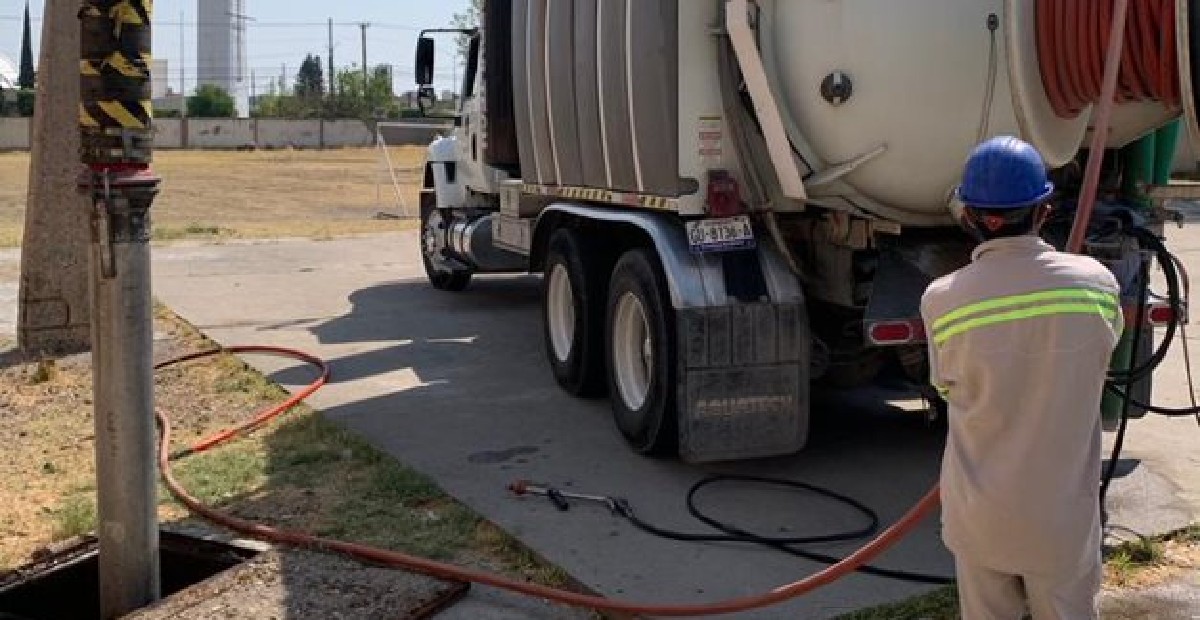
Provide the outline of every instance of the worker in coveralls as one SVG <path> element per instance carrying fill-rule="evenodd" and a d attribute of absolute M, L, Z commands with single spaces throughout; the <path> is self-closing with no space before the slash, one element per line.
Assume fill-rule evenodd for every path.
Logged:
<path fill-rule="evenodd" d="M 949 404 L 949 436 L 942 469 L 943 539 L 954 555 L 964 620 L 1086 620 L 1098 618 L 1097 597 L 1102 579 L 1102 528 L 1098 493 L 1102 463 L 1101 400 L 1110 358 L 1123 329 L 1119 287 L 1113 274 L 1092 258 L 1059 252 L 1038 237 L 1054 188 L 1040 154 L 1030 145 L 1011 137 L 1000 137 L 979 145 L 968 161 L 957 198 L 964 204 L 963 225 L 980 241 L 971 264 L 932 283 L 922 299 L 922 315 L 929 332 L 932 382 Z"/>

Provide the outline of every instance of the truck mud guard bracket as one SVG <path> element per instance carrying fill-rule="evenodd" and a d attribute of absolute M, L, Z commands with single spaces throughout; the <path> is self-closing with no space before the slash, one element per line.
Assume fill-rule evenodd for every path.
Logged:
<path fill-rule="evenodd" d="M 808 194 L 788 136 L 776 96 L 773 92 L 751 23 L 751 4 L 749 0 L 728 0 L 725 9 L 726 28 L 766 140 L 771 160 L 785 197 L 805 203 L 808 199 Z"/>

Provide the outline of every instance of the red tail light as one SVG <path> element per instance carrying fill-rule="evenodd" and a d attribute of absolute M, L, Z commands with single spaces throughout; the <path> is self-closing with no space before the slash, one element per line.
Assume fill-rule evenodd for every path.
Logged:
<path fill-rule="evenodd" d="M 871 344 L 878 346 L 892 346 L 922 343 L 927 339 L 922 321 L 914 319 L 903 320 L 868 322 L 867 327 L 867 337 Z"/>
<path fill-rule="evenodd" d="M 707 191 L 707 202 L 709 213 L 712 217 L 722 218 L 740 215 L 744 213 L 740 192 L 739 182 L 726 170 L 710 170 Z"/>
<path fill-rule="evenodd" d="M 1150 324 L 1154 326 L 1165 326 L 1176 321 L 1176 315 L 1173 307 L 1168 304 L 1156 304 L 1147 307 L 1147 319 Z"/>

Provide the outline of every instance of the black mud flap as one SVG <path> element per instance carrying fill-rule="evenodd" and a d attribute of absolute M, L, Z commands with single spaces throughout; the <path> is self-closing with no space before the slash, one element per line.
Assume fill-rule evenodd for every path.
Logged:
<path fill-rule="evenodd" d="M 933 279 L 897 251 L 884 249 L 880 252 L 877 272 L 873 280 L 871 296 L 866 311 L 864 319 L 868 322 L 892 320 L 905 320 L 919 318 L 921 298 Z"/>
<path fill-rule="evenodd" d="M 760 303 L 677 311 L 679 335 L 679 453 L 683 460 L 695 463 L 762 458 L 796 453 L 804 447 L 808 439 L 810 404 L 809 367 L 811 339 L 805 305 Z"/>

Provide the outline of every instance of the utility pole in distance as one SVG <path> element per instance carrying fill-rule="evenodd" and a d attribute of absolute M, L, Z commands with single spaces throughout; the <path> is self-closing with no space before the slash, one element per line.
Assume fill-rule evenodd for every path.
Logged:
<path fill-rule="evenodd" d="M 92 198 L 91 270 L 94 414 L 98 512 L 100 618 L 121 617 L 158 599 L 161 593 L 157 507 L 156 425 L 153 404 L 153 318 L 150 276 L 150 209 L 161 182 L 150 169 L 153 147 L 151 71 L 151 0 L 85 0 L 79 15 L 80 53 L 78 58 L 80 94 L 76 104 L 81 135 L 83 168 L 78 186 Z M 113 10 L 118 3 L 129 7 L 128 11 Z"/>
<path fill-rule="evenodd" d="M 186 40 L 185 14 L 181 10 L 179 19 L 180 53 L 180 69 L 179 73 L 180 79 L 180 94 L 185 98 L 184 115 L 186 115 Z"/>
<path fill-rule="evenodd" d="M 361 32 L 362 73 L 363 71 L 364 82 L 363 86 L 364 90 L 363 95 L 365 99 L 367 92 L 367 87 L 369 83 L 369 74 L 367 62 L 368 58 L 367 49 L 367 30 L 372 24 L 364 22 L 359 24 Z"/>
<path fill-rule="evenodd" d="M 328 89 L 330 97 L 336 96 L 336 92 L 334 52 L 334 40 L 333 36 L 334 23 L 332 18 L 329 18 L 328 23 Z"/>

